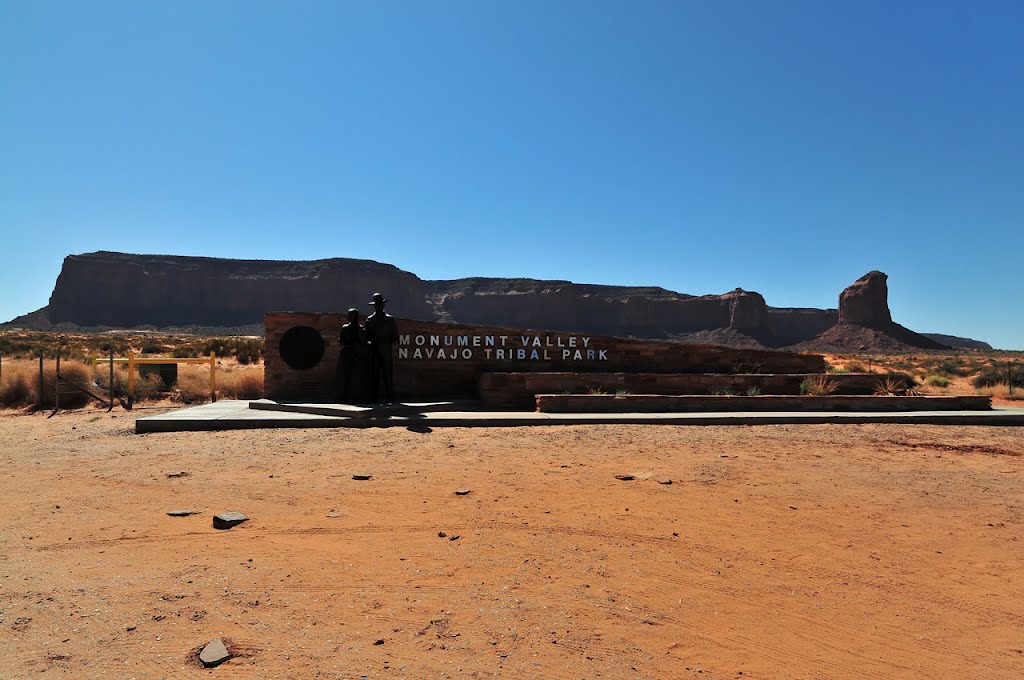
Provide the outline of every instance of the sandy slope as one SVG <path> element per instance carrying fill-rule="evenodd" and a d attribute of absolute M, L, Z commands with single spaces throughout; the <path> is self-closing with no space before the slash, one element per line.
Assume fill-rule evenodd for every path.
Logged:
<path fill-rule="evenodd" d="M 1024 433 L 1021 429 L 871 426 L 631 427 L 606 426 L 522 429 L 249 431 L 208 434 L 131 435 L 131 418 L 95 413 L 0 417 L 0 677 L 376 677 L 911 678 L 1024 678 Z M 223 634 L 239 656 L 213 671 L 198 669 L 190 656 L 196 647 Z M 210 515 L 223 509 L 247 512 L 252 520 L 225 533 L 211 529 Z M 204 509 L 198 516 L 171 519 L 163 512 L 184 506 Z M 352 481 L 352 473 L 372 473 L 371 481 Z"/>

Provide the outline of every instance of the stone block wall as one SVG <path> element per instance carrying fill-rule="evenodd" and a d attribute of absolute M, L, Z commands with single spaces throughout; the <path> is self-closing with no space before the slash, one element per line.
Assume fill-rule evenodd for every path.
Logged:
<path fill-rule="evenodd" d="M 944 411 L 982 411 L 991 409 L 991 396 L 854 396 L 846 395 L 821 397 L 803 396 L 683 396 L 661 395 L 541 395 L 536 396 L 537 411 L 551 413 L 673 413 L 696 412 L 823 412 L 834 411 L 857 412 Z"/>
<path fill-rule="evenodd" d="M 740 374 L 708 373 L 702 374 L 677 373 L 673 374 L 645 373 L 564 373 L 488 372 L 481 375 L 479 385 L 479 395 L 484 404 L 491 408 L 529 409 L 533 407 L 535 395 L 567 392 L 585 395 L 595 390 L 610 394 L 625 392 L 638 395 L 707 395 L 723 391 L 742 396 L 751 388 L 757 388 L 763 395 L 800 395 L 802 380 L 816 377 L 821 374 L 796 373 Z M 877 389 L 879 381 L 888 376 L 866 372 L 865 374 L 836 374 L 828 376 L 837 386 L 836 394 L 844 395 L 872 395 Z"/>
<path fill-rule="evenodd" d="M 697 374 L 702 373 L 822 373 L 826 368 L 822 355 L 760 350 L 741 350 L 715 346 L 610 337 L 586 334 L 398 319 L 401 342 L 394 348 L 396 393 L 400 399 L 478 398 L 481 375 L 494 372 Z M 270 399 L 324 401 L 331 400 L 339 349 L 337 337 L 344 315 L 271 311 L 264 316 L 266 345 L 265 394 Z M 295 369 L 283 362 L 278 349 L 285 333 L 298 325 L 316 329 L 323 341 L 323 355 L 308 369 Z"/>

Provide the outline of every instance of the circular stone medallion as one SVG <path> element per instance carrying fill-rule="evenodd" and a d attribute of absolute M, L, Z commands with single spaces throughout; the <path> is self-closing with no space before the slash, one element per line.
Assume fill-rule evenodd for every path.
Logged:
<path fill-rule="evenodd" d="M 309 369 L 318 364 L 322 358 L 325 350 L 325 345 L 322 337 L 316 329 L 306 326 L 294 326 L 284 333 L 280 340 L 279 349 L 280 356 L 289 367 L 300 370 Z"/>

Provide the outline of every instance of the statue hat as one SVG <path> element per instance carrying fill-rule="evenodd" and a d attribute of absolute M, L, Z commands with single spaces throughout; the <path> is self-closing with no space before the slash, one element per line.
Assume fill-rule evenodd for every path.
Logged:
<path fill-rule="evenodd" d="M 372 295 L 372 301 L 367 304 L 374 305 L 378 303 L 385 304 L 389 301 L 380 294 L 382 293 L 377 292 Z"/>

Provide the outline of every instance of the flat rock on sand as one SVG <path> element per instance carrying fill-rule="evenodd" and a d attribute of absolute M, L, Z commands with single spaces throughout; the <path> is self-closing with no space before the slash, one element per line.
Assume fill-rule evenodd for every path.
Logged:
<path fill-rule="evenodd" d="M 173 517 L 183 517 L 201 513 L 201 510 L 195 509 L 177 509 L 175 510 L 167 511 L 166 514 Z"/>
<path fill-rule="evenodd" d="M 245 515 L 238 512 L 225 512 L 214 515 L 213 522 L 214 528 L 226 530 L 250 519 Z"/>
<path fill-rule="evenodd" d="M 221 639 L 217 638 L 209 642 L 200 653 L 200 660 L 204 667 L 214 667 L 230 659 L 231 655 Z"/>

